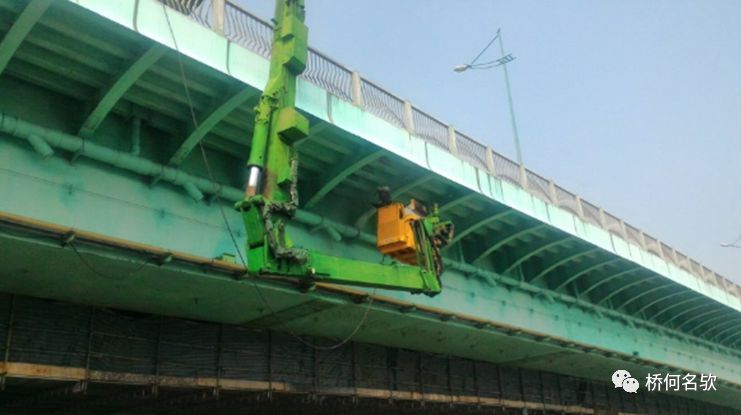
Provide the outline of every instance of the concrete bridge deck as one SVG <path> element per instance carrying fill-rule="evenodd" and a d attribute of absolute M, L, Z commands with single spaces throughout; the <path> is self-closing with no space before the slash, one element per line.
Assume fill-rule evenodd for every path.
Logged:
<path fill-rule="evenodd" d="M 267 76 L 264 24 L 231 5 L 223 28 L 215 26 L 210 14 L 183 15 L 154 1 L 0 1 L 0 161 L 0 224 L 0 290 L 10 293 L 232 324 L 248 324 L 301 334 L 344 339 L 363 321 L 354 338 L 358 341 L 538 369 L 605 382 L 616 368 L 626 368 L 640 379 L 650 372 L 712 373 L 718 376 L 718 392 L 686 394 L 688 398 L 738 407 L 741 381 L 741 303 L 738 286 L 559 186 L 511 162 L 318 53 L 312 53 L 309 70 L 299 85 L 298 107 L 311 117 L 313 135 L 299 146 L 302 206 L 292 231 L 298 242 L 330 253 L 371 260 L 381 260 L 373 246 L 371 205 L 377 185 L 390 185 L 398 197 L 437 202 L 459 228 L 455 243 L 445 252 L 444 293 L 434 298 L 389 292 L 373 292 L 323 285 L 314 293 L 302 294 L 289 281 L 241 279 L 241 265 L 213 259 L 237 252 L 222 219 L 221 206 L 240 247 L 244 230 L 230 203 L 240 198 L 254 105 Z M 189 98 L 199 124 L 190 121 Z M 200 143 L 213 172 L 207 173 Z M 183 89 L 181 62 L 189 90 Z"/>

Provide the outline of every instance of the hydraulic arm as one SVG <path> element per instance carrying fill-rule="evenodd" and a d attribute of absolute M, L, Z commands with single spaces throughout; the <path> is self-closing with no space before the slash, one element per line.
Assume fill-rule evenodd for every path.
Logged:
<path fill-rule="evenodd" d="M 309 121 L 295 109 L 296 79 L 306 66 L 308 29 L 304 23 L 304 0 L 276 0 L 273 40 L 269 80 L 255 109 L 255 124 L 248 164 L 249 174 L 245 198 L 235 206 L 242 213 L 247 235 L 247 265 L 249 273 L 287 276 L 301 278 L 309 285 L 318 280 L 336 283 L 375 287 L 435 295 L 441 291 L 440 276 L 442 272 L 442 261 L 439 250 L 452 236 L 452 223 L 439 220 L 435 207 L 429 216 L 421 205 L 414 201 L 406 207 L 400 203 L 391 201 L 387 189 L 380 189 L 378 207 L 378 249 L 384 254 L 396 260 L 389 265 L 331 256 L 293 245 L 287 231 L 287 224 L 293 217 L 299 204 L 297 187 L 298 171 L 298 156 L 293 144 L 309 135 Z"/>

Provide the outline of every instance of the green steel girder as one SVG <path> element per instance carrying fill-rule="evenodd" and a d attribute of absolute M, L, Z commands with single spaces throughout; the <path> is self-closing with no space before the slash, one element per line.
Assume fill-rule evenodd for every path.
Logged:
<path fill-rule="evenodd" d="M 598 248 L 585 249 L 580 247 L 572 253 L 563 255 L 558 260 L 547 266 L 534 277 L 527 282 L 533 284 L 540 279 L 545 277 L 552 271 L 561 266 L 584 256 L 587 256 L 602 249 Z"/>
<path fill-rule="evenodd" d="M 651 318 L 653 321 L 657 321 L 658 317 L 678 307 L 698 301 L 704 301 L 703 303 L 697 306 L 691 307 L 687 310 L 691 311 L 699 308 L 706 307 L 708 304 L 704 302 L 708 299 L 701 297 L 695 297 L 674 304 L 670 306 L 665 308 L 652 316 Z M 662 325 L 668 322 L 673 321 L 678 314 L 673 314 L 675 315 L 668 320 L 662 322 Z M 682 315 L 688 311 L 684 310 L 678 315 Z"/>
<path fill-rule="evenodd" d="M 392 200 L 397 200 L 410 191 L 420 187 L 432 180 L 435 176 L 427 172 L 423 172 L 410 180 L 405 178 L 390 186 Z M 372 216 L 376 214 L 377 209 L 374 207 L 367 210 L 356 219 L 354 223 L 357 228 L 362 228 Z"/>
<path fill-rule="evenodd" d="M 498 241 L 491 245 L 479 254 L 475 255 L 471 263 L 475 263 L 491 254 L 512 241 L 524 236 L 545 228 L 548 226 L 542 223 L 522 229 L 516 229 L 508 234 L 501 237 Z"/>
<path fill-rule="evenodd" d="M 666 326 L 673 327 L 668 325 L 683 316 L 696 310 L 700 310 L 706 307 L 710 307 L 714 309 L 720 305 L 707 301 L 707 297 L 703 299 L 706 301 L 693 307 L 688 308 L 679 312 L 675 314 L 669 318 L 661 322 L 661 324 Z M 654 319 L 660 315 L 658 314 L 654 316 Z"/>
<path fill-rule="evenodd" d="M 567 285 L 575 281 L 579 278 L 591 272 L 616 262 L 622 261 L 622 258 L 608 258 L 608 259 L 600 261 L 595 264 L 589 265 L 584 269 L 578 271 L 566 279 L 556 287 L 555 286 L 554 291 L 558 291 Z"/>
<path fill-rule="evenodd" d="M 513 215 L 515 211 L 511 209 L 506 209 L 506 210 L 487 217 L 483 219 L 477 221 L 468 227 L 459 232 L 456 232 L 455 236 L 446 247 L 447 248 L 451 247 L 459 242 L 464 238 L 475 231 L 506 217 Z"/>
<path fill-rule="evenodd" d="M 195 146 L 219 123 L 241 105 L 245 104 L 253 98 L 259 95 L 259 91 L 253 88 L 243 86 L 240 90 L 231 96 L 211 111 L 187 137 L 169 160 L 168 164 L 176 166 L 182 163 L 188 156 Z"/>
<path fill-rule="evenodd" d="M 596 302 L 596 304 L 601 305 L 608 301 L 615 296 L 637 285 L 643 284 L 648 281 L 653 281 L 659 277 L 655 275 L 650 275 L 640 279 L 631 283 L 625 285 L 613 291 L 606 296 Z"/>
<path fill-rule="evenodd" d="M 698 337 L 704 337 L 717 327 L 711 325 L 719 320 L 725 320 L 734 315 L 732 310 L 728 309 L 717 310 L 719 312 L 723 311 L 721 315 L 705 320 L 700 323 L 687 331 Z M 706 325 L 710 324 L 708 328 L 700 332 L 699 329 L 706 326 Z M 690 319 L 695 320 L 696 318 Z"/>
<path fill-rule="evenodd" d="M 731 340 L 736 338 L 737 337 L 741 336 L 741 330 L 735 334 L 733 334 L 725 339 L 726 342 L 730 342 L 728 344 L 733 347 L 737 346 L 737 345 L 741 344 L 741 338 L 740 338 L 732 343 L 730 343 Z"/>
<path fill-rule="evenodd" d="M 155 43 L 142 54 L 131 62 L 110 84 L 110 86 L 100 93 L 100 98 L 94 105 L 92 110 L 81 125 L 78 135 L 85 137 L 92 135 L 98 128 L 118 102 L 124 95 L 149 68 L 153 65 L 165 54 L 168 49 L 160 44 Z"/>
<path fill-rule="evenodd" d="M 533 257 L 549 249 L 575 239 L 569 235 L 556 240 L 547 242 L 544 244 L 530 251 L 526 254 L 521 256 L 504 270 L 502 273 L 504 274 L 508 274 L 514 269 L 524 262 Z"/>
<path fill-rule="evenodd" d="M 722 335 L 728 332 L 733 330 L 737 330 L 741 331 L 741 321 L 737 321 L 737 322 L 717 333 L 713 335 L 713 339 L 721 343 L 724 343 L 739 334 L 739 333 L 734 334 L 730 337 L 726 339 L 722 339 Z"/>
<path fill-rule="evenodd" d="M 8 64 L 23 41 L 35 25 L 51 4 L 53 0 L 31 0 L 17 18 L 0 43 L 0 75 L 3 73 Z"/>
<path fill-rule="evenodd" d="M 303 207 L 306 209 L 310 209 L 315 206 L 330 192 L 349 176 L 366 166 L 378 160 L 384 156 L 387 152 L 376 149 L 369 152 L 360 154 L 340 165 L 319 179 L 319 184 L 315 191 L 308 197 L 306 202 Z"/>
<path fill-rule="evenodd" d="M 706 324 L 711 323 L 720 319 L 726 318 L 724 314 L 732 310 L 725 308 L 715 308 L 698 314 L 684 321 L 676 327 L 679 331 L 685 327 L 689 324 L 697 320 L 720 313 L 721 315 L 703 321 L 688 331 L 692 332 Z"/>
<path fill-rule="evenodd" d="M 581 295 L 584 296 L 588 295 L 589 293 L 597 288 L 623 276 L 624 275 L 634 272 L 642 268 L 638 266 L 634 266 L 627 269 L 621 270 L 606 277 L 602 278 L 597 282 L 590 285 L 585 291 L 581 292 Z"/>
<path fill-rule="evenodd" d="M 675 292 L 667 294 L 652 301 L 644 305 L 633 313 L 634 314 L 639 315 L 646 310 L 651 307 L 662 302 L 671 298 L 688 294 L 692 294 L 692 292 L 686 290 L 679 293 Z"/>
<path fill-rule="evenodd" d="M 659 285 L 655 287 L 648 290 L 645 290 L 638 294 L 630 298 L 626 301 L 618 306 L 614 307 L 617 309 L 624 309 L 630 304 L 646 296 L 654 293 L 654 292 L 662 290 L 668 288 L 676 288 L 675 284 L 669 283 L 664 283 L 666 284 Z"/>

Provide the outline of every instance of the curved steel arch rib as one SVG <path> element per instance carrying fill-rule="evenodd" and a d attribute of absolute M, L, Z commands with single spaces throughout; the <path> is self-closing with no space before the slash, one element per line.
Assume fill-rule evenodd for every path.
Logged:
<path fill-rule="evenodd" d="M 664 309 L 658 313 L 654 315 L 651 319 L 655 321 L 656 318 L 661 315 L 677 307 L 681 306 L 685 304 L 691 303 L 700 299 L 702 299 L 699 297 L 691 297 L 689 298 L 674 304 Z M 688 291 L 688 293 L 693 293 L 690 291 Z"/>
<path fill-rule="evenodd" d="M 733 312 L 733 310 L 724 309 L 726 310 L 719 310 L 724 312 L 720 315 L 702 322 L 692 329 L 691 330 L 692 333 L 699 337 L 703 337 L 705 336 L 716 328 L 712 323 L 716 322 L 716 321 L 729 318 L 727 314 L 729 311 Z M 712 324 L 709 327 L 701 332 L 699 332 L 699 329 L 708 325 L 708 324 Z"/>
<path fill-rule="evenodd" d="M 125 94 L 147 70 L 155 64 L 168 50 L 165 46 L 156 43 L 131 62 L 105 90 L 101 91 L 100 99 L 94 104 L 93 109 L 86 117 L 79 130 L 78 135 L 84 137 L 88 137 L 94 133 L 119 101 Z"/>
<path fill-rule="evenodd" d="M 686 290 L 686 291 L 678 293 L 671 293 L 657 299 L 656 299 L 645 305 L 636 311 L 635 314 L 640 314 L 644 311 L 652 306 L 671 298 L 677 296 L 681 296 L 687 294 L 691 294 L 692 292 L 688 290 Z"/>
<path fill-rule="evenodd" d="M 580 250 L 571 255 L 568 255 L 543 269 L 543 270 L 530 280 L 528 282 L 532 284 L 549 274 L 550 272 L 563 265 L 576 259 L 590 254 L 601 250 L 601 248 L 591 248 L 593 249 Z"/>
<path fill-rule="evenodd" d="M 622 276 L 641 269 L 641 266 L 635 266 L 618 272 L 611 275 L 602 279 L 585 290 L 581 295 L 586 295 L 590 292 L 599 287 L 609 282 Z"/>
<path fill-rule="evenodd" d="M 506 210 L 498 213 L 476 222 L 467 228 L 457 234 L 446 247 L 446 248 L 454 245 L 461 241 L 465 237 L 477 230 L 487 225 L 495 222 L 498 220 L 511 215 L 515 213 L 515 211 L 511 209 Z"/>
<path fill-rule="evenodd" d="M 726 328 L 720 332 L 714 335 L 713 338 L 714 340 L 722 343 L 723 342 L 733 338 L 741 334 L 741 321 L 739 321 L 734 324 Z M 731 330 L 738 330 L 740 331 L 735 334 L 733 334 L 728 338 L 724 340 L 721 340 L 720 337 Z"/>
<path fill-rule="evenodd" d="M 644 291 L 625 302 L 616 307 L 618 309 L 624 309 L 628 305 L 638 300 L 639 299 L 651 294 L 657 291 L 668 288 L 676 288 L 674 283 L 670 282 L 663 284 L 648 290 Z"/>
<path fill-rule="evenodd" d="M 538 224 L 525 229 L 520 229 L 513 232 L 507 235 L 475 257 L 475 259 L 471 261 L 472 263 L 476 262 L 485 257 L 489 255 L 508 243 L 520 237 L 531 233 L 544 228 L 548 225 L 541 223 Z"/>
<path fill-rule="evenodd" d="M 310 209 L 319 203 L 322 199 L 345 179 L 360 169 L 384 156 L 385 150 L 376 149 L 369 152 L 361 154 L 345 162 L 323 176 L 318 187 L 309 197 L 303 207 L 305 209 Z"/>
<path fill-rule="evenodd" d="M 573 236 L 568 235 L 565 237 L 563 237 L 554 241 L 547 242 L 547 243 L 533 250 L 522 256 L 515 261 L 504 270 L 502 274 L 507 274 L 524 262 L 529 259 L 538 254 L 551 248 L 562 244 L 568 241 L 573 240 Z"/>
<path fill-rule="evenodd" d="M 553 290 L 556 291 L 573 282 L 582 276 L 587 274 L 602 267 L 622 260 L 622 258 L 610 258 L 606 260 L 590 266 L 580 271 L 568 278 Z"/>
<path fill-rule="evenodd" d="M 675 314 L 671 317 L 661 323 L 664 325 L 668 325 L 672 322 L 685 315 L 699 309 L 702 309 L 709 306 L 714 307 L 717 305 L 710 303 L 706 302 L 689 308 L 679 312 Z M 707 300 L 707 298 L 697 297 L 702 300 Z M 656 316 L 653 317 L 656 318 Z"/>
<path fill-rule="evenodd" d="M 639 285 L 648 281 L 654 280 L 659 277 L 655 275 L 651 275 L 640 279 L 631 283 L 627 284 L 604 297 L 597 302 L 597 305 L 601 305 L 616 295 L 624 291 L 637 285 Z"/>
<path fill-rule="evenodd" d="M 686 320 L 679 325 L 676 329 L 680 330 L 688 324 L 692 322 L 705 317 L 709 315 L 713 315 L 719 313 L 724 313 L 728 311 L 721 308 L 722 309 L 715 309 L 706 311 Z M 699 324 L 692 330 L 695 330 L 707 324 L 717 320 L 721 318 L 725 318 L 724 314 L 704 321 Z"/>

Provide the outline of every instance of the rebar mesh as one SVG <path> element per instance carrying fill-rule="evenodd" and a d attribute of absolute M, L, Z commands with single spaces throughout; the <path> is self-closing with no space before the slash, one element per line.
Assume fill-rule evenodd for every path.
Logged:
<path fill-rule="evenodd" d="M 423 139 L 429 143 L 434 144 L 442 148 L 447 149 L 448 133 L 448 127 L 444 124 L 433 117 L 423 112 L 417 108 L 413 108 L 412 114 L 414 126 L 414 134 Z"/>
<path fill-rule="evenodd" d="M 520 169 L 518 164 L 496 152 L 493 152 L 493 157 L 495 174 L 496 176 L 507 180 L 514 184 L 521 186 L 520 179 Z"/>
<path fill-rule="evenodd" d="M 546 201 L 551 201 L 549 181 L 543 177 L 535 173 L 530 170 L 526 170 L 527 180 L 528 184 L 528 188 L 532 194 Z"/>
<path fill-rule="evenodd" d="M 404 104 L 402 100 L 391 94 L 367 80 L 363 79 L 361 82 L 361 92 L 363 96 L 364 106 L 365 110 L 385 120 L 390 123 L 399 127 L 404 128 Z"/>
<path fill-rule="evenodd" d="M 458 156 L 476 167 L 488 172 L 486 160 L 486 146 L 457 131 L 456 132 L 456 144 L 458 152 Z"/>

